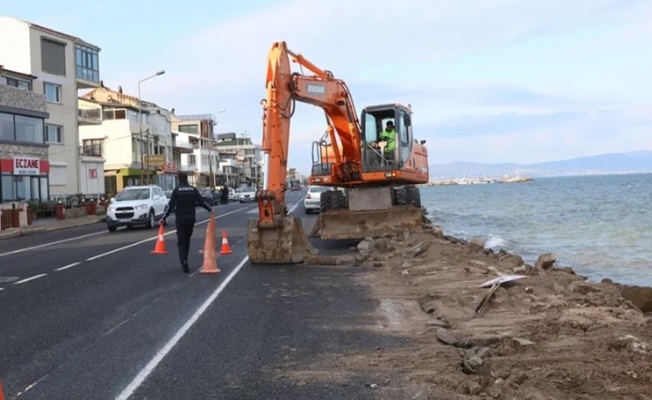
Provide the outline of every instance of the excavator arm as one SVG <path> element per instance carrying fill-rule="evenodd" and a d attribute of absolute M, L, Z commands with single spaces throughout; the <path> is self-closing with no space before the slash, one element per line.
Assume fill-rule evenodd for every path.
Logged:
<path fill-rule="evenodd" d="M 342 80 L 334 78 L 332 74 L 319 68 L 302 56 L 289 50 L 285 42 L 275 42 L 268 55 L 266 82 L 267 98 L 262 101 L 264 112 L 262 151 L 270 156 L 267 162 L 267 186 L 257 194 L 261 227 L 274 228 L 277 223 L 276 216 L 284 214 L 286 210 L 285 198 L 287 166 L 290 136 L 290 124 L 296 101 L 314 105 L 324 110 L 329 125 L 327 129 L 335 160 L 335 173 L 341 181 L 353 182 L 361 180 L 360 139 L 361 129 L 350 91 Z M 315 74 L 311 76 L 291 72 L 291 62 L 295 62 Z"/>

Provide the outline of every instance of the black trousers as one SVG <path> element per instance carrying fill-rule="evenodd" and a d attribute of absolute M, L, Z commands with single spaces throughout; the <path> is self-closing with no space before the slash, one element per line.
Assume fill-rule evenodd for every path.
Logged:
<path fill-rule="evenodd" d="M 176 221 L 176 232 L 178 241 L 177 246 L 178 247 L 179 259 L 182 265 L 187 263 L 190 247 L 190 242 L 194 229 L 195 220 L 185 220 L 181 219 Z"/>

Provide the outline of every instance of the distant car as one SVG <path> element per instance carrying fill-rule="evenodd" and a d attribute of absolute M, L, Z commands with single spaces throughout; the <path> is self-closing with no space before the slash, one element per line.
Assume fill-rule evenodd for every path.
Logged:
<path fill-rule="evenodd" d="M 110 232 L 114 232 L 119 226 L 126 226 L 129 228 L 136 226 L 144 226 L 151 229 L 155 224 L 163 215 L 166 206 L 168 202 L 166 195 L 160 187 L 155 185 L 149 185 L 147 186 L 135 186 L 125 188 L 112 199 L 107 209 L 106 215 L 107 227 Z"/>
<path fill-rule="evenodd" d="M 319 186 L 310 186 L 307 194 L 304 200 L 304 206 L 306 215 L 314 211 L 320 212 L 320 199 L 321 193 L 331 190 L 331 187 Z"/>
<path fill-rule="evenodd" d="M 243 187 L 236 190 L 237 194 L 237 198 L 240 203 L 251 202 L 255 201 L 256 191 L 257 190 L 253 187 Z"/>
<path fill-rule="evenodd" d="M 235 189 L 231 187 L 228 187 L 228 201 L 237 201 L 237 193 Z M 222 190 L 224 190 L 223 188 Z"/>
<path fill-rule="evenodd" d="M 290 190 L 293 191 L 299 191 L 303 188 L 300 186 L 292 186 Z"/>
<path fill-rule="evenodd" d="M 204 200 L 209 206 L 213 206 L 219 204 L 220 202 L 220 192 L 213 190 L 207 189 L 205 189 L 200 191 L 200 193 Z"/>

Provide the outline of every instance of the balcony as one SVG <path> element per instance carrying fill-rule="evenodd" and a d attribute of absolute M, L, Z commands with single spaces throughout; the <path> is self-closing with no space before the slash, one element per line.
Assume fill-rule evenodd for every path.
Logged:
<path fill-rule="evenodd" d="M 102 113 L 101 109 L 97 108 L 98 109 L 78 109 L 78 121 L 79 125 L 102 125 Z"/>
<path fill-rule="evenodd" d="M 193 147 L 189 142 L 184 140 L 180 139 L 177 138 L 174 143 L 173 148 L 173 150 L 179 154 L 191 154 L 194 152 Z"/>
<path fill-rule="evenodd" d="M 80 146 L 80 154 L 81 156 L 90 157 L 95 157 L 102 158 L 103 156 L 103 146 L 100 144 L 93 144 L 91 145 L 84 145 Z"/>

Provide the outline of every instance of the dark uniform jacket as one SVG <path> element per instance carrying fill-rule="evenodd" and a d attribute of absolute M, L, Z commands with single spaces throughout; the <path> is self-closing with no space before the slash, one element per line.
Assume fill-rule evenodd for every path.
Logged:
<path fill-rule="evenodd" d="M 195 216 L 196 207 L 200 206 L 210 212 L 213 211 L 205 202 L 198 190 L 192 186 L 182 184 L 173 190 L 168 204 L 165 209 L 165 212 L 163 218 L 167 219 L 172 212 L 175 212 L 176 220 L 177 222 L 194 223 L 196 215 Z"/>

